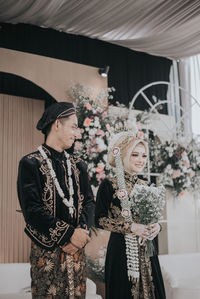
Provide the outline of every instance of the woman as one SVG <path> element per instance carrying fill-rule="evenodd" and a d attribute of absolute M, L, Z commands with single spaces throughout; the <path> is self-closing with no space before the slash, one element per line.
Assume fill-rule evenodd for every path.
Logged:
<path fill-rule="evenodd" d="M 142 245 L 138 241 L 139 237 L 144 240 L 148 239 L 153 240 L 158 234 L 161 228 L 158 223 L 148 226 L 137 223 L 133 211 L 130 207 L 131 215 L 128 214 L 129 208 L 124 208 L 128 202 L 127 199 L 135 183 L 145 185 L 148 182 L 138 179 L 137 174 L 141 173 L 146 164 L 148 147 L 146 143 L 142 139 L 138 139 L 133 133 L 127 132 L 117 134 L 109 149 L 108 156 L 108 162 L 111 166 L 116 168 L 116 174 L 113 178 L 105 179 L 101 184 L 97 193 L 96 212 L 95 218 L 96 220 L 96 225 L 100 228 L 111 231 L 110 239 L 108 244 L 105 268 L 106 299 L 165 299 L 165 294 L 162 276 L 157 255 L 154 256 L 150 259 L 145 252 L 146 241 Z M 136 264 L 136 270 L 129 272 L 130 260 L 126 236 L 134 236 L 137 242 L 138 254 L 138 276 Z M 125 197 L 121 196 L 119 192 L 120 188 L 125 191 Z M 123 188 L 123 180 L 124 182 L 124 189 Z"/>

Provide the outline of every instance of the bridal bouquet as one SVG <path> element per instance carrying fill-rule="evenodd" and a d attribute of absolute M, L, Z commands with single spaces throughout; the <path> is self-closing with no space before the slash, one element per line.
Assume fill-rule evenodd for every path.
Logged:
<path fill-rule="evenodd" d="M 165 189 L 163 185 L 161 185 L 157 187 L 153 185 L 149 186 L 136 184 L 135 185 L 130 195 L 130 196 L 132 203 L 131 202 L 132 211 L 133 215 L 137 217 L 138 223 L 144 224 L 145 225 L 149 225 L 155 223 L 157 223 L 162 217 L 162 212 L 164 208 L 165 202 Z M 148 240 L 147 241 L 147 251 L 149 255 L 153 255 L 153 245 L 152 241 Z"/>

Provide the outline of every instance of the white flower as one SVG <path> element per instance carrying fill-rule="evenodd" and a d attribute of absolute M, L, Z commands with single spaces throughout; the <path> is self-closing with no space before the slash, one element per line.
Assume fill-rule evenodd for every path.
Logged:
<path fill-rule="evenodd" d="M 97 130 L 94 128 L 89 130 L 89 134 L 90 136 L 94 136 L 95 135 Z"/>
<path fill-rule="evenodd" d="M 102 150 L 102 151 L 107 149 L 107 146 L 105 144 L 103 139 L 101 138 L 96 138 L 96 142 L 100 150 Z"/>
<path fill-rule="evenodd" d="M 107 155 L 105 155 L 107 154 L 103 155 L 103 159 L 106 163 L 107 161 Z"/>
<path fill-rule="evenodd" d="M 99 119 L 96 115 L 94 121 L 94 126 L 96 127 L 100 127 Z"/>

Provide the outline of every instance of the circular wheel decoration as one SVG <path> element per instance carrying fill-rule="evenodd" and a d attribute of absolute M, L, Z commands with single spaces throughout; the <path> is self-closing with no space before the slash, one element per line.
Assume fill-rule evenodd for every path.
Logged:
<path fill-rule="evenodd" d="M 117 156 L 120 152 L 120 148 L 118 147 L 114 147 L 112 151 L 113 152 L 113 156 Z"/>
<path fill-rule="evenodd" d="M 129 210 L 125 208 L 124 210 L 123 208 L 121 213 L 124 218 L 128 218 L 130 215 L 130 210 Z"/>
<path fill-rule="evenodd" d="M 124 189 L 120 189 L 119 191 L 118 189 L 117 195 L 120 200 L 122 200 L 127 197 L 127 191 Z"/>

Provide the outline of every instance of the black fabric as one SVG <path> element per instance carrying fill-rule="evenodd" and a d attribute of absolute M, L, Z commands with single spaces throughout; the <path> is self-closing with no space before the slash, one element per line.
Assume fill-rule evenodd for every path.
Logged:
<path fill-rule="evenodd" d="M 59 103 L 55 103 L 47 108 L 44 112 L 42 116 L 38 122 L 36 128 L 37 126 L 37 129 L 42 131 L 43 134 L 47 133 L 46 132 L 47 127 L 51 124 L 57 119 L 64 118 L 71 115 L 76 113 L 75 108 L 73 104 L 68 102 L 57 102 Z M 62 115 L 63 111 L 64 113 L 66 110 L 66 113 Z"/>
<path fill-rule="evenodd" d="M 78 222 L 78 215 L 80 200 L 78 197 L 78 187 L 75 181 L 76 174 L 74 169 L 72 169 L 72 175 L 74 191 L 74 204 L 76 211 L 75 217 L 71 219 L 68 209 L 62 201 L 56 190 L 52 179 L 49 173 L 48 167 L 43 159 L 41 161 L 41 154 L 37 151 L 26 156 L 21 159 L 19 166 L 17 186 L 18 188 L 18 196 L 20 204 L 26 223 L 26 227 L 25 231 L 30 238 L 39 246 L 48 250 L 52 250 L 56 247 L 64 244 L 68 242 L 74 231 L 77 226 L 84 228 L 88 228 L 93 224 L 94 212 L 94 203 L 92 191 L 89 183 L 87 171 L 85 164 L 81 161 L 77 161 L 76 166 L 78 170 L 78 174 L 80 183 L 80 191 L 83 197 L 83 201 L 82 204 L 83 208 Z M 66 158 L 63 152 L 58 152 L 45 144 L 43 146 L 47 155 L 50 159 L 58 180 L 66 198 L 69 198 L 69 193 L 66 181 L 66 171 L 67 167 Z M 67 223 L 70 227 L 65 227 Z"/>
<path fill-rule="evenodd" d="M 127 270 L 127 266 L 126 251 L 125 244 L 124 235 L 120 233 L 114 232 L 110 228 L 111 232 L 110 238 L 108 243 L 106 259 L 105 266 L 105 273 L 106 295 L 106 299 L 134 299 L 131 294 L 131 284 L 128 279 Z M 103 217 L 107 218 L 111 203 L 121 209 L 120 200 L 116 197 L 113 198 L 114 191 L 111 181 L 105 179 L 101 184 L 98 191 L 97 196 L 95 212 L 95 222 L 97 227 L 102 228 L 99 224 L 99 219 Z M 152 274 L 155 290 L 155 299 L 166 299 L 165 294 L 164 285 L 159 263 L 158 257 L 156 254 L 151 258 Z"/>
<path fill-rule="evenodd" d="M 169 72 L 172 61 L 168 59 L 139 52 L 98 40 L 76 35 L 68 34 L 51 29 L 41 28 L 33 25 L 21 24 L 16 25 L 1 23 L 0 38 L 0 47 L 31 53 L 92 66 L 97 67 L 103 67 L 108 64 L 111 67 L 108 75 L 108 85 L 115 88 L 114 99 L 109 102 L 116 105 L 116 100 L 128 106 L 133 97 L 139 89 L 148 84 L 155 81 L 169 81 Z M 154 103 L 151 95 L 155 95 L 158 99 L 165 100 L 167 88 L 166 85 L 158 85 L 160 86 L 152 87 L 145 92 L 150 98 L 151 102 Z M 135 108 L 143 110 L 149 107 L 143 98 L 139 97 L 135 104 Z M 162 113 L 167 113 L 167 107 L 165 104 L 161 110 Z M 1 88 L 0 92 L 5 93 Z M 6 83 L 11 85 L 11 81 Z"/>

